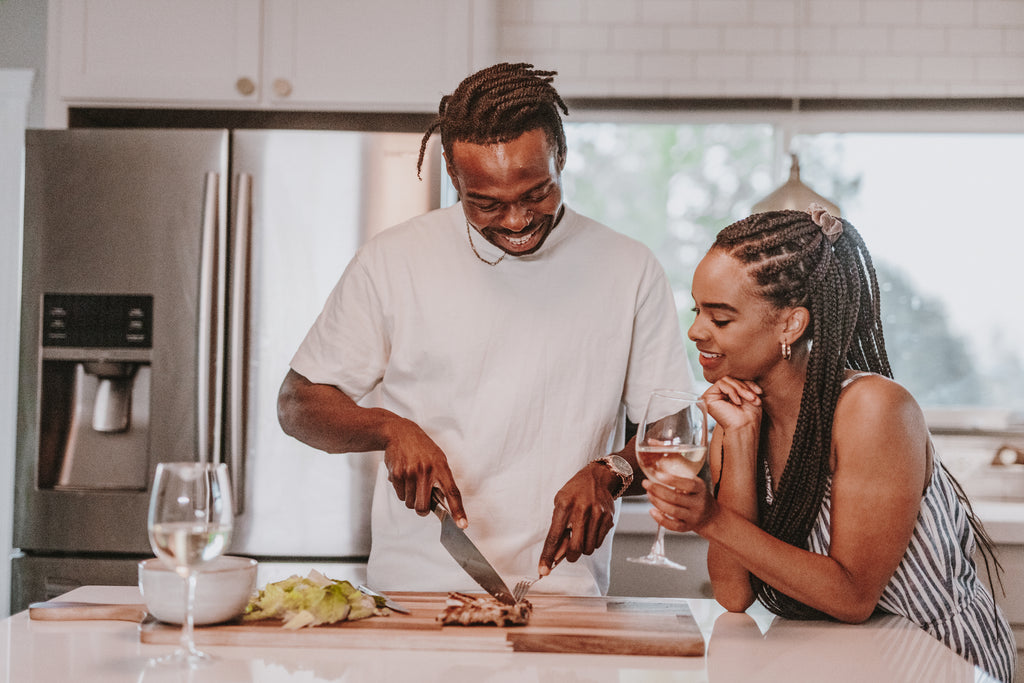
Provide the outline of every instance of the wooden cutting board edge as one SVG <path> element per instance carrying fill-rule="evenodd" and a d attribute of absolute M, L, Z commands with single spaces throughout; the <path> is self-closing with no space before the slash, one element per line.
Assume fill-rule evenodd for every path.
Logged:
<path fill-rule="evenodd" d="M 615 598 L 576 599 L 544 595 L 534 599 L 534 618 L 530 625 L 520 627 L 462 626 L 442 626 L 433 619 L 443 609 L 444 595 L 395 593 L 392 597 L 412 609 L 413 615 L 394 615 L 355 622 L 290 631 L 282 629 L 277 622 L 231 623 L 195 628 L 195 641 L 200 646 L 295 647 L 328 648 L 530 652 L 656 656 L 703 656 L 706 643 L 684 600 L 639 604 L 640 612 L 622 610 L 622 603 L 633 605 L 632 601 Z M 177 644 L 181 628 L 148 618 L 139 625 L 140 642 L 150 644 Z M 579 616 L 578 628 L 569 628 L 561 622 L 569 615 Z M 554 625 L 545 625 L 543 616 L 549 608 L 558 615 Z M 644 607 L 665 607 L 648 613 L 650 620 L 646 627 L 643 621 Z M 607 623 L 583 626 L 590 618 Z M 621 612 L 623 628 L 618 628 L 617 611 Z M 614 602 L 616 611 L 605 609 Z M 539 605 L 542 617 L 537 619 Z"/>

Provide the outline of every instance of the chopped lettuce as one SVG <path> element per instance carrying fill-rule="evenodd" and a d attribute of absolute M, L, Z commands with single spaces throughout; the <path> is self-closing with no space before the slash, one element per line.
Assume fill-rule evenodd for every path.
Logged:
<path fill-rule="evenodd" d="M 361 619 L 376 615 L 385 616 L 391 611 L 383 606 L 383 600 L 362 593 L 349 582 L 330 579 L 313 569 L 306 578 L 294 575 L 284 580 L 267 584 L 248 604 L 242 618 L 248 621 L 271 619 L 282 619 L 284 628 L 297 629 L 309 626 Z"/>

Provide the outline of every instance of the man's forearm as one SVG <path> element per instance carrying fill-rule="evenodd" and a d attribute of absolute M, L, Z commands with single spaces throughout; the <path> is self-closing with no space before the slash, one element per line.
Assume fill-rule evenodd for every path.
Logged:
<path fill-rule="evenodd" d="M 278 416 L 282 429 L 291 436 L 315 448 L 332 453 L 384 450 L 388 440 L 387 434 L 389 425 L 400 418 L 386 410 L 377 408 L 363 408 L 343 392 L 333 386 L 313 383 L 294 371 L 289 371 L 278 397 Z"/>

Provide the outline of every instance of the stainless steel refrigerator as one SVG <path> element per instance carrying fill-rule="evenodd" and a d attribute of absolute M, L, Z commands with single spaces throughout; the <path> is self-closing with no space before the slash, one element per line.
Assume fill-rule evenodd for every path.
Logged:
<path fill-rule="evenodd" d="M 329 131 L 76 129 L 27 132 L 12 589 L 12 612 L 84 584 L 134 584 L 138 559 L 152 556 L 145 527 L 149 490 L 157 462 L 198 459 L 229 463 L 238 515 L 230 552 L 260 559 L 261 582 L 316 567 L 344 578 L 362 579 L 369 548 L 369 507 L 376 458 L 367 454 L 329 455 L 304 446 L 281 431 L 276 416 L 276 396 L 290 358 L 358 245 L 376 231 L 441 204 L 441 159 L 436 144 L 430 145 L 421 181 L 416 173 L 420 134 Z"/>

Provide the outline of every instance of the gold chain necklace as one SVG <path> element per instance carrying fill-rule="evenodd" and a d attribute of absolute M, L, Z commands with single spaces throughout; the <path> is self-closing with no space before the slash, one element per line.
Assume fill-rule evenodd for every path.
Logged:
<path fill-rule="evenodd" d="M 482 257 L 475 247 L 473 241 L 471 233 L 472 231 L 470 223 L 467 217 L 466 221 L 467 235 L 471 249 L 477 258 L 484 263 L 490 266 L 495 266 L 503 260 L 507 253 L 503 251 L 497 260 L 493 261 L 489 261 Z"/>

